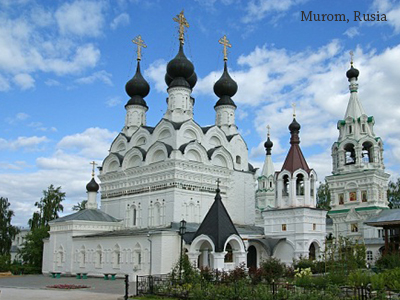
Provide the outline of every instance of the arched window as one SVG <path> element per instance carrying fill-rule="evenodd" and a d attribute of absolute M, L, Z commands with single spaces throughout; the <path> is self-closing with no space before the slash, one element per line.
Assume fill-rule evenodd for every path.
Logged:
<path fill-rule="evenodd" d="M 154 216 L 154 221 L 153 225 L 156 226 L 162 225 L 161 224 L 161 206 L 158 202 L 154 204 L 153 210 Z"/>
<path fill-rule="evenodd" d="M 137 226 L 137 208 L 134 206 L 131 207 L 132 212 L 131 210 L 132 220 L 132 226 Z"/>
<path fill-rule="evenodd" d="M 313 175 L 311 175 L 310 180 L 310 195 L 313 196 L 314 196 L 315 180 Z"/>
<path fill-rule="evenodd" d="M 345 153 L 345 164 L 347 165 L 354 164 L 356 163 L 356 159 L 354 145 L 352 144 L 348 144 L 344 147 Z"/>
<path fill-rule="evenodd" d="M 60 246 L 56 254 L 56 259 L 58 268 L 59 267 L 61 267 L 64 261 L 64 250 L 62 246 Z"/>
<path fill-rule="evenodd" d="M 82 246 L 79 254 L 79 265 L 81 268 L 85 267 L 86 257 L 86 251 L 85 246 Z"/>
<path fill-rule="evenodd" d="M 364 142 L 362 146 L 362 161 L 365 163 L 372 163 L 373 161 L 373 146 L 371 142 Z"/>
<path fill-rule="evenodd" d="M 115 245 L 114 248 L 112 259 L 113 263 L 113 268 L 120 268 L 121 258 L 121 254 L 119 245 Z"/>
<path fill-rule="evenodd" d="M 102 266 L 103 260 L 103 256 L 102 247 L 99 245 L 98 245 L 96 250 L 95 257 L 95 268 L 101 268 Z"/>
<path fill-rule="evenodd" d="M 224 261 L 226 263 L 232 263 L 233 261 L 233 251 L 232 247 L 230 243 L 229 242 L 226 246 L 225 251 L 227 252 L 225 256 Z"/>
<path fill-rule="evenodd" d="M 309 248 L 309 259 L 311 260 L 315 260 L 316 258 L 316 249 L 314 243 L 311 243 L 310 247 Z"/>
<path fill-rule="evenodd" d="M 283 196 L 288 196 L 289 194 L 289 177 L 288 175 L 284 175 L 283 178 L 283 190 L 282 192 Z"/>
<path fill-rule="evenodd" d="M 304 175 L 302 174 L 298 174 L 296 177 L 296 195 L 304 195 Z"/>

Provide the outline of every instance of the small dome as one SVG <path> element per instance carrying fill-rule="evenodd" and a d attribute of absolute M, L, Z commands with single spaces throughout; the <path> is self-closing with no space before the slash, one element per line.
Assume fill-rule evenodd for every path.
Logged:
<path fill-rule="evenodd" d="M 214 84 L 214 93 L 219 97 L 226 96 L 233 97 L 236 93 L 238 89 L 238 85 L 237 84 L 230 76 L 227 69 L 227 64 L 225 60 L 224 66 L 224 70 L 222 75 L 218 81 Z"/>
<path fill-rule="evenodd" d="M 270 139 L 270 138 L 269 136 L 267 140 L 264 144 L 264 147 L 267 149 L 271 149 L 273 147 L 273 143 Z"/>
<path fill-rule="evenodd" d="M 183 51 L 183 46 L 184 45 L 180 44 L 179 51 L 175 58 L 170 61 L 167 66 L 167 73 L 165 76 L 165 81 L 168 86 L 173 82 L 175 78 L 181 78 L 188 82 L 188 87 L 193 88 L 197 81 L 197 77 L 194 71 L 194 67 L 192 63 L 187 59 Z M 182 83 L 181 79 L 179 83 Z"/>
<path fill-rule="evenodd" d="M 355 78 L 358 79 L 359 74 L 359 70 L 353 67 L 353 65 L 351 65 L 351 67 L 346 73 L 347 78 L 350 80 L 351 78 Z"/>
<path fill-rule="evenodd" d="M 271 141 L 269 135 L 267 139 L 267 140 L 264 144 L 264 146 L 266 150 L 267 155 L 271 155 L 271 150 L 273 146 L 273 142 Z"/>
<path fill-rule="evenodd" d="M 99 186 L 96 181 L 95 181 L 93 177 L 90 182 L 86 185 L 87 192 L 98 192 L 99 188 Z"/>
<path fill-rule="evenodd" d="M 301 127 L 299 123 L 297 122 L 295 118 L 294 118 L 292 122 L 289 126 L 288 129 L 289 127 L 290 132 L 294 132 L 299 131 Z"/>
<path fill-rule="evenodd" d="M 136 73 L 133 77 L 133 78 L 129 80 L 126 84 L 125 89 L 127 94 L 132 98 L 134 98 L 134 96 L 139 96 L 143 98 L 147 96 L 149 94 L 150 88 L 149 84 L 148 83 L 143 77 L 140 71 L 140 64 L 138 60 L 137 66 Z"/>

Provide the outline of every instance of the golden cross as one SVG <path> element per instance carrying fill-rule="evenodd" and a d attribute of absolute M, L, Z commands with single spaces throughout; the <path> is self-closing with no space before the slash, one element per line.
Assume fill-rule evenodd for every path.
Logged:
<path fill-rule="evenodd" d="M 225 37 L 227 36 L 225 34 L 221 39 L 220 37 L 219 43 L 223 45 L 224 61 L 227 61 L 228 57 L 227 59 L 227 47 L 231 48 L 232 46 L 233 45 L 229 44 L 229 40 Z"/>
<path fill-rule="evenodd" d="M 92 177 L 96 176 L 95 175 L 95 165 L 97 165 L 95 161 L 93 161 L 89 163 L 92 165 Z"/>
<path fill-rule="evenodd" d="M 293 102 L 292 104 L 293 110 L 293 116 L 295 119 L 296 115 L 296 103 Z"/>
<path fill-rule="evenodd" d="M 181 44 L 183 45 L 184 43 L 184 37 L 185 27 L 188 28 L 189 28 L 189 24 L 186 19 L 184 15 L 184 10 L 182 10 L 179 15 L 172 19 L 179 24 L 179 39 Z"/>
<path fill-rule="evenodd" d="M 137 45 L 137 60 L 140 61 L 141 59 L 141 47 L 146 48 L 147 48 L 147 46 L 142 39 L 140 35 L 139 35 L 132 40 L 133 43 Z"/>
<path fill-rule="evenodd" d="M 266 126 L 267 130 L 267 137 L 270 137 L 270 125 L 268 125 Z"/>
<path fill-rule="evenodd" d="M 216 181 L 217 185 L 217 189 L 219 189 L 219 185 L 221 181 L 220 181 L 219 177 Z"/>
<path fill-rule="evenodd" d="M 351 59 L 351 67 L 353 64 L 353 60 L 354 54 L 352 50 L 349 52 Z"/>

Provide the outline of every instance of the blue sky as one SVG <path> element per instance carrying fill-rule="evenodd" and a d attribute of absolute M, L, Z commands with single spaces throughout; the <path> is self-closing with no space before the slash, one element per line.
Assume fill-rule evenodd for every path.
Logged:
<path fill-rule="evenodd" d="M 301 146 L 309 164 L 318 173 L 320 182 L 331 172 L 330 147 L 337 138 L 336 122 L 344 116 L 349 96 L 346 72 L 349 67 L 349 51 L 354 50 L 354 64 L 359 70 L 359 96 L 367 114 L 375 117 L 375 133 L 386 143 L 384 156 L 387 171 L 395 178 L 400 175 L 400 108 L 398 104 L 400 93 L 400 3 L 386 0 L 377 1 L 253 0 L 155 1 L 114 0 L 92 1 L 88 0 L 64 1 L 0 0 L 0 196 L 8 197 L 15 214 L 14 224 L 24 226 L 34 210 L 34 204 L 51 183 L 66 191 L 65 213 L 69 213 L 73 204 L 86 198 L 85 185 L 90 179 L 90 161 L 100 162 L 106 157 L 111 142 L 124 125 L 125 105 L 128 99 L 124 89 L 125 83 L 133 76 L 136 60 L 135 45 L 130 41 L 140 33 L 148 47 L 143 51 L 142 70 L 152 89 L 146 99 L 148 105 L 147 124 L 153 126 L 159 121 L 166 109 L 166 85 L 163 81 L 166 63 L 176 55 L 178 47 L 177 24 L 171 20 L 183 9 L 190 26 L 186 34 L 185 53 L 193 62 L 199 79 L 192 94 L 195 98 L 195 120 L 202 125 L 214 124 L 214 104 L 218 100 L 213 91 L 213 84 L 220 77 L 223 66 L 222 46 L 217 41 L 225 34 L 232 44 L 228 62 L 231 76 L 238 82 L 239 90 L 234 99 L 237 105 L 237 124 L 248 145 L 250 162 L 261 168 L 265 153 L 262 145 L 266 138 L 266 125 L 270 124 L 275 168 L 279 169 L 289 148 L 288 126 L 292 118 L 291 102 L 297 105 L 297 119 L 301 125 Z M 345 14 L 350 22 L 318 22 L 301 21 L 302 11 L 323 14 Z M 387 22 L 354 21 L 354 12 L 385 15 Z"/>

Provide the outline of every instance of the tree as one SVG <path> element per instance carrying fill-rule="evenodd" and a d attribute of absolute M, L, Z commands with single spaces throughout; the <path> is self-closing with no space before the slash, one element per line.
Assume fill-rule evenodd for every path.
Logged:
<path fill-rule="evenodd" d="M 392 181 L 389 182 L 388 187 L 387 195 L 389 203 L 389 206 L 391 209 L 400 208 L 400 178 L 398 178 L 396 182 Z"/>
<path fill-rule="evenodd" d="M 12 241 L 18 233 L 19 229 L 11 224 L 12 218 L 14 216 L 14 212 L 9 208 L 10 204 L 7 198 L 0 197 L 0 255 L 9 255 L 11 247 Z"/>
<path fill-rule="evenodd" d="M 43 239 L 50 237 L 48 232 L 50 229 L 49 222 L 59 217 L 58 213 L 63 211 L 63 206 L 61 203 L 65 198 L 65 193 L 61 191 L 61 187 L 56 188 L 52 185 L 50 185 L 47 190 L 43 190 L 43 196 L 40 201 L 35 203 L 35 205 L 38 209 L 38 211 L 34 212 L 32 217 L 29 221 L 29 225 L 31 230 L 27 235 L 24 243 L 19 251 L 19 254 L 22 258 L 24 262 L 28 264 L 35 272 L 41 272 L 43 251 Z"/>
<path fill-rule="evenodd" d="M 317 208 L 319 208 L 329 210 L 332 208 L 330 207 L 331 201 L 331 197 L 328 183 L 327 183 L 325 179 L 325 183 L 320 182 L 320 184 L 317 190 Z"/>
<path fill-rule="evenodd" d="M 33 230 L 38 227 L 47 226 L 50 221 L 58 218 L 59 217 L 58 213 L 63 211 L 63 206 L 61 203 L 65 198 L 65 193 L 61 191 L 61 187 L 56 188 L 52 185 L 50 185 L 47 190 L 43 190 L 43 194 L 44 196 L 40 201 L 35 203 L 35 205 L 40 211 L 35 212 L 29 222 L 30 229 Z"/>
<path fill-rule="evenodd" d="M 77 203 L 77 204 L 72 207 L 72 210 L 75 211 L 80 211 L 85 209 L 86 208 L 87 200 L 82 200 L 82 201 Z"/>

